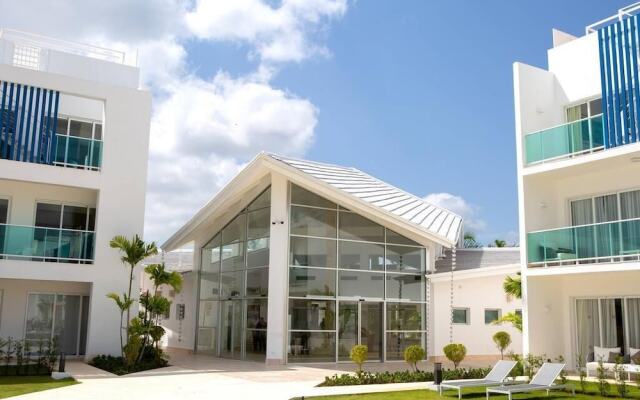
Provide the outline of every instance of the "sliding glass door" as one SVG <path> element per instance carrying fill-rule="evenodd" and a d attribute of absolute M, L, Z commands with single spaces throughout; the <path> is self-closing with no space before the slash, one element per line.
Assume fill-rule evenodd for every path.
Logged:
<path fill-rule="evenodd" d="M 28 300 L 25 327 L 25 339 L 33 349 L 37 348 L 41 342 L 55 339 L 60 351 L 68 355 L 85 355 L 87 322 L 89 301 L 87 296 L 46 293 L 29 293 Z"/>

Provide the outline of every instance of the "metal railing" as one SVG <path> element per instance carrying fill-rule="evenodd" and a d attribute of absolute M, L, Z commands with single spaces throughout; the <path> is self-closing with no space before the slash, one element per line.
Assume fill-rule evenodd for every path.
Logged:
<path fill-rule="evenodd" d="M 0 224 L 0 258 L 17 258 L 37 261 L 92 263 L 94 256 L 94 237 L 95 233 L 91 231 L 41 227 L 6 224 Z"/>
<path fill-rule="evenodd" d="M 532 165 L 594 152 L 604 149 L 603 115 L 599 114 L 591 117 L 563 124 L 553 127 L 529 133 L 524 136 L 525 156 L 526 165 Z"/>
<path fill-rule="evenodd" d="M 57 134 L 56 147 L 54 157 L 54 165 L 75 168 L 82 168 L 94 170 L 100 170 L 102 157 L 102 140 L 91 139 L 74 136 L 61 135 Z"/>
<path fill-rule="evenodd" d="M 626 17 L 632 16 L 640 12 L 640 2 L 637 2 L 619 9 L 617 14 L 603 19 L 592 24 L 587 26 L 585 29 L 586 34 L 589 34 L 595 32 L 599 29 L 611 24 L 617 21 L 621 21 Z"/>
<path fill-rule="evenodd" d="M 596 263 L 611 262 L 640 261 L 640 218 L 567 227 L 531 232 L 527 234 L 527 250 L 529 267 L 542 267 Z"/>

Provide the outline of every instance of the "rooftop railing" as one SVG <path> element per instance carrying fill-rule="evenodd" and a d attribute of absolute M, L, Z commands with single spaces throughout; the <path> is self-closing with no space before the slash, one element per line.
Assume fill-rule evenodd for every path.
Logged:
<path fill-rule="evenodd" d="M 50 228 L 18 225 L 0 224 L 0 259 L 11 258 L 26 259 L 34 261 L 64 262 L 73 263 L 93 263 L 94 239 L 95 232 L 90 231 Z"/>
<path fill-rule="evenodd" d="M 529 267 L 540 267 L 632 261 L 640 261 L 640 218 L 568 227 L 541 231 L 531 232 L 527 234 L 527 250 Z"/>
<path fill-rule="evenodd" d="M 586 34 L 589 34 L 595 32 L 599 29 L 609 25 L 619 20 L 622 20 L 627 17 L 640 13 L 640 2 L 637 2 L 619 9 L 617 14 L 603 19 L 594 23 L 589 25 L 585 28 Z"/>
<path fill-rule="evenodd" d="M 594 152 L 604 149 L 603 118 L 601 114 L 595 116 L 560 125 L 531 133 L 525 135 L 524 140 L 526 165 L 532 165 Z"/>
<path fill-rule="evenodd" d="M 57 139 L 55 152 L 54 165 L 75 168 L 82 168 L 94 170 L 98 170 L 101 168 L 102 150 L 102 141 L 98 140 L 66 135 L 56 135 Z"/>

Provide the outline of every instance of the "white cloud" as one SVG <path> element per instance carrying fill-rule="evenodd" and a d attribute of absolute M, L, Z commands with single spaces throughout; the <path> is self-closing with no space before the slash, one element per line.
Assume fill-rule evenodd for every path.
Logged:
<path fill-rule="evenodd" d="M 8 27 L 125 51 L 128 55 L 137 54 L 143 85 L 152 91 L 154 103 L 151 129 L 145 237 L 151 240 L 164 240 L 192 215 L 261 149 L 301 157 L 313 141 L 319 111 L 310 101 L 275 87 L 270 82 L 283 62 L 299 62 L 315 55 L 329 53 L 320 42 L 327 23 L 344 15 L 347 8 L 346 0 L 283 0 L 277 6 L 266 0 L 198 1 L 184 0 L 144 0 L 82 1 L 64 0 L 53 2 L 0 0 L 0 27 Z M 187 69 L 189 55 L 184 44 L 193 39 L 212 41 L 231 41 L 247 46 L 248 56 L 260 58 L 256 70 L 245 76 L 235 77 L 221 70 L 208 80 Z"/>
<path fill-rule="evenodd" d="M 477 215 L 478 208 L 471 204 L 461 197 L 450 193 L 442 192 L 444 193 L 433 193 L 426 196 L 425 201 L 444 208 L 453 212 L 463 217 L 465 230 L 477 233 L 485 230 L 487 225 L 486 222 Z"/>
<path fill-rule="evenodd" d="M 328 50 L 314 42 L 311 38 L 323 21 L 341 17 L 346 12 L 347 6 L 346 0 L 283 0 L 280 5 L 275 7 L 262 0 L 236 0 L 229 2 L 198 0 L 194 9 L 185 16 L 187 26 L 200 39 L 232 41 L 250 45 L 262 61 L 279 63 L 293 61 L 298 62 L 316 54 L 326 54 Z"/>

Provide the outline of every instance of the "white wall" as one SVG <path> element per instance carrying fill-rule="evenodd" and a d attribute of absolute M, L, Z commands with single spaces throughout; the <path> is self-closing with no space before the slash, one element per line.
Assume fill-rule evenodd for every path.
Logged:
<path fill-rule="evenodd" d="M 97 206 L 94 265 L 88 265 L 8 260 L 0 260 L 0 278 L 30 279 L 83 282 L 91 283 L 91 308 L 89 314 L 87 357 L 100 353 L 119 354 L 119 336 L 113 333 L 114 326 L 119 326 L 119 314 L 113 302 L 105 297 L 108 292 L 126 292 L 128 284 L 128 272 L 121 262 L 119 253 L 107 244 L 116 235 L 132 236 L 143 232 L 151 100 L 149 92 L 124 87 L 113 86 L 56 74 L 0 65 L 0 79 L 60 91 L 64 94 L 96 99 L 104 104 L 103 149 L 102 171 L 91 171 L 4 160 L 0 160 L 0 178 L 4 182 L 10 180 L 88 189 L 79 191 L 81 197 L 92 192 Z M 21 324 L 20 320 L 2 323 Z M 65 193 L 71 193 L 70 189 L 65 188 Z"/>
<path fill-rule="evenodd" d="M 506 276 L 515 275 L 520 268 L 515 265 L 504 267 L 492 267 L 466 271 L 454 272 L 454 299 L 453 304 L 455 308 L 469 308 L 471 316 L 469 325 L 453 324 L 453 343 L 463 343 L 467 348 L 468 358 L 492 356 L 497 358 L 500 354 L 492 339 L 493 334 L 499 331 L 506 331 L 511 335 L 512 343 L 508 350 L 517 353 L 522 353 L 522 334 L 509 324 L 495 325 L 484 323 L 484 309 L 501 309 L 502 315 L 523 308 L 520 300 L 507 297 L 502 286 Z M 429 338 L 433 343 L 433 352 L 430 356 L 444 356 L 442 348 L 449 343 L 450 315 L 450 273 L 440 273 L 434 275 L 432 279 L 433 285 L 432 299 L 433 319 L 433 338 Z"/>

